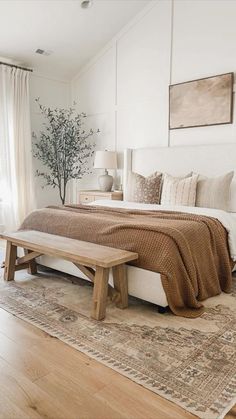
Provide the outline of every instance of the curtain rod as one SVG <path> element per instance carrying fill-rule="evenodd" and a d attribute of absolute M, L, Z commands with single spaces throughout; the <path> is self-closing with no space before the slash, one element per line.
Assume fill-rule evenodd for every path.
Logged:
<path fill-rule="evenodd" d="M 34 72 L 32 71 L 34 70 L 30 69 L 16 65 L 4 62 L 1 62 L 0 60 L 0 65 L 4 65 L 9 66 L 14 68 L 18 68 L 23 70 L 25 71 Z"/>

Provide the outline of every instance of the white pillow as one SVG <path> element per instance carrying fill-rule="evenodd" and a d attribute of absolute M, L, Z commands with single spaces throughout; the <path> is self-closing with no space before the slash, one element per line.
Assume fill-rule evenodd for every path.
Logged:
<path fill-rule="evenodd" d="M 172 205 L 195 206 L 196 196 L 196 191 L 198 176 L 198 174 L 193 174 L 187 177 L 174 177 L 168 174 L 164 174 L 161 198 L 161 204 L 166 205 Z"/>
<path fill-rule="evenodd" d="M 212 208 L 219 209 L 227 211 L 229 210 L 230 196 L 230 187 L 234 174 L 235 173 L 232 171 L 224 175 L 217 177 L 211 178 L 200 176 L 197 183 L 196 204 L 197 207 Z"/>

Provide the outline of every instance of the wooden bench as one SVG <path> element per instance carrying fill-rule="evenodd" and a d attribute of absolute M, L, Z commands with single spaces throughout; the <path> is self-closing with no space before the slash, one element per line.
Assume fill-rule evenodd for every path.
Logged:
<path fill-rule="evenodd" d="M 101 320 L 105 317 L 106 309 L 106 303 L 108 292 L 108 287 L 109 271 L 112 267 L 114 286 L 116 293 L 116 305 L 121 308 L 126 308 L 128 305 L 128 291 L 125 267 L 125 263 L 138 258 L 138 254 L 132 252 L 68 238 L 32 230 L 26 230 L 7 234 L 0 235 L 0 237 L 8 241 L 7 242 L 4 277 L 6 281 L 14 280 L 15 271 L 27 268 L 31 274 L 37 274 L 36 258 L 44 254 L 59 257 L 72 262 L 94 283 L 93 298 L 93 305 L 91 315 L 95 320 Z M 25 249 L 25 256 L 17 258 L 17 247 L 21 247 Z"/>

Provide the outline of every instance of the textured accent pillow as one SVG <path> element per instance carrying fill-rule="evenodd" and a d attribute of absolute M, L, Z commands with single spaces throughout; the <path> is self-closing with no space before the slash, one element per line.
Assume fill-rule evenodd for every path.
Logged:
<path fill-rule="evenodd" d="M 151 204 L 159 204 L 160 200 L 162 175 L 161 173 L 157 172 L 147 177 L 141 175 L 130 171 L 128 178 L 127 190 L 126 195 L 126 200 L 131 202 L 135 202 Z"/>
<path fill-rule="evenodd" d="M 163 182 L 161 198 L 161 204 L 168 205 L 176 205 L 191 206 L 195 206 L 196 194 L 196 190 L 197 184 L 198 174 L 192 174 L 191 176 L 183 177 L 174 177 L 168 174 L 164 174 L 164 178 Z"/>
<path fill-rule="evenodd" d="M 197 207 L 212 208 L 219 209 L 227 211 L 229 210 L 230 198 L 230 187 L 234 174 L 233 170 L 230 172 L 221 176 L 213 178 L 210 178 L 202 176 L 199 177 L 197 185 L 196 204 Z"/>

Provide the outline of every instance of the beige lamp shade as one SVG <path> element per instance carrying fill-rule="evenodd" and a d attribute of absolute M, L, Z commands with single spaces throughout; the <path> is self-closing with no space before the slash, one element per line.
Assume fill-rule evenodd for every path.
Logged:
<path fill-rule="evenodd" d="M 94 168 L 109 169 L 116 169 L 117 167 L 117 153 L 113 151 L 96 151 L 95 155 L 94 164 Z"/>

